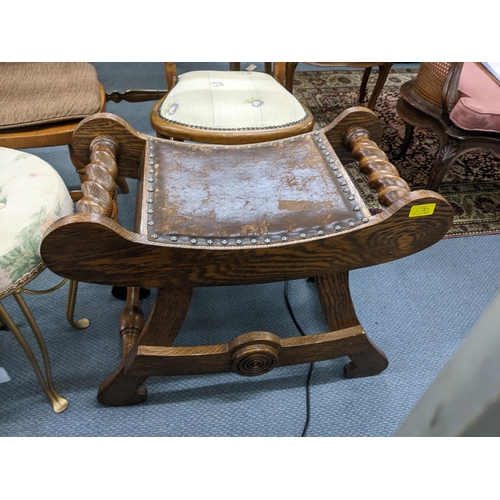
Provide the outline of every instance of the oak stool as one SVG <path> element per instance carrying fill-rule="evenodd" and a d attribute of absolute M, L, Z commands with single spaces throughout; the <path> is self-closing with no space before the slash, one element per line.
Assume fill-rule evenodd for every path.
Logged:
<path fill-rule="evenodd" d="M 398 259 L 426 248 L 441 239 L 453 222 L 453 210 L 442 196 L 429 190 L 412 191 L 375 143 L 381 139 L 382 126 L 375 114 L 365 107 L 348 108 L 329 125 L 322 129 L 279 140 L 255 144 L 219 145 L 181 142 L 148 136 L 134 130 L 120 118 L 110 114 L 100 114 L 84 120 L 74 133 L 73 150 L 80 160 L 88 165 L 82 191 L 84 196 L 77 204 L 77 213 L 54 222 L 45 235 L 41 247 L 43 259 L 56 274 L 75 280 L 128 287 L 128 298 L 118 323 L 122 339 L 122 361 L 98 389 L 98 401 L 106 405 L 125 405 L 143 402 L 148 394 L 143 384 L 148 376 L 233 372 L 246 376 L 260 375 L 276 367 L 348 356 L 351 360 L 343 367 L 347 377 L 373 376 L 388 367 L 387 357 L 369 340 L 355 313 L 348 285 L 348 271 Z M 320 300 L 330 331 L 306 336 L 282 338 L 269 331 L 242 332 L 227 343 L 190 346 L 172 346 L 188 309 L 193 289 L 202 286 L 246 285 L 315 277 Z M 135 231 L 127 231 L 112 217 L 116 175 L 139 179 Z M 356 160 L 385 208 L 372 216 L 342 163 Z M 138 298 L 139 287 L 157 288 L 155 304 L 145 324 Z"/>

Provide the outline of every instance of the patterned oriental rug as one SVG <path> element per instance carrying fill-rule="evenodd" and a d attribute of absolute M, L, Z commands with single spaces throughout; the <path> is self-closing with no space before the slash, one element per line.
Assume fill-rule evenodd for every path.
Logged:
<path fill-rule="evenodd" d="M 455 212 L 454 223 L 446 237 L 495 234 L 500 233 L 500 162 L 490 153 L 472 152 L 464 155 L 454 164 L 444 179 L 439 191 L 453 207 Z M 363 71 L 357 70 L 338 70 L 334 71 L 310 71 L 296 72 L 294 80 L 294 95 L 309 108 L 315 117 L 317 129 L 329 123 L 341 112 L 349 107 L 359 105 L 359 90 Z M 381 147 L 387 154 L 395 150 L 401 144 L 404 133 L 404 124 L 395 111 L 401 85 L 416 76 L 416 69 L 396 69 L 391 71 L 374 111 L 385 125 L 385 130 Z M 425 187 L 429 170 L 437 156 L 438 144 L 437 136 L 428 130 L 416 128 L 409 149 L 402 159 L 393 161 L 402 178 L 406 180 L 412 189 L 420 189 Z M 366 183 L 364 174 L 359 171 L 355 162 L 346 166 L 370 210 L 374 213 L 380 210 L 375 193 Z M 372 72 L 367 93 L 371 92 L 377 73 L 376 67 Z"/>

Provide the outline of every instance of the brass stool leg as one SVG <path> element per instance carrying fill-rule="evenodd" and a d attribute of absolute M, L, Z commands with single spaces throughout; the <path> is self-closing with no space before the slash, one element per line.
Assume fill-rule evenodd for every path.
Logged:
<path fill-rule="evenodd" d="M 74 313 L 78 286 L 78 282 L 73 280 L 69 280 L 68 297 L 66 312 L 67 319 L 70 325 L 76 329 L 83 329 L 88 327 L 90 323 L 87 318 L 82 318 L 78 320 L 74 321 Z"/>
<path fill-rule="evenodd" d="M 46 382 L 44 378 L 37 361 L 31 349 L 12 319 L 0 302 L 0 317 L 10 330 L 24 351 L 30 362 L 42 388 L 51 402 L 54 410 L 57 413 L 61 412 L 68 407 L 68 401 L 58 394 L 53 384 L 48 353 L 43 337 L 35 320 L 23 298 L 19 289 L 13 295 L 32 329 L 39 346 L 45 366 Z"/>

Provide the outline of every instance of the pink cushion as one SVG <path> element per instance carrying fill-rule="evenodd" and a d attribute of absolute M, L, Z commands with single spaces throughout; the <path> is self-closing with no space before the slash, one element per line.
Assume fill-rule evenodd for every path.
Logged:
<path fill-rule="evenodd" d="M 463 67 L 458 88 L 460 98 L 450 114 L 451 121 L 458 127 L 465 130 L 476 131 L 493 132 L 500 133 L 500 85 L 482 69 L 476 63 L 466 62 Z"/>

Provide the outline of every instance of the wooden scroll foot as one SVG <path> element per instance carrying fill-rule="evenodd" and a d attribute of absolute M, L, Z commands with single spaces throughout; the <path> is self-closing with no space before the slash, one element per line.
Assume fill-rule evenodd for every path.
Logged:
<path fill-rule="evenodd" d="M 125 356 L 117 369 L 99 386 L 97 399 L 101 404 L 112 406 L 130 405 L 144 402 L 147 398 L 147 390 L 142 385 L 150 374 L 147 370 L 139 374 L 129 374 L 128 369 L 134 365 L 139 347 L 143 344 L 151 346 L 162 346 L 167 347 L 172 345 L 181 327 L 188 309 L 192 293 L 192 288 L 158 288 L 156 300 L 147 322 L 140 332 L 134 347 L 128 352 L 124 351 Z M 121 317 L 120 326 L 121 332 L 138 329 L 139 325 L 137 317 L 132 314 L 127 313 L 127 309 L 138 309 L 138 289 L 130 288 L 128 295 L 127 303 Z M 131 324 L 127 327 L 126 322 L 128 317 Z"/>
<path fill-rule="evenodd" d="M 144 376 L 135 376 L 125 375 L 124 368 L 121 364 L 114 373 L 99 386 L 97 399 L 99 403 L 109 406 L 120 406 L 137 404 L 146 401 L 147 397 L 147 389 L 142 385 L 147 378 Z"/>
<path fill-rule="evenodd" d="M 349 355 L 351 361 L 344 366 L 344 373 L 347 378 L 355 378 L 375 375 L 385 370 L 389 364 L 387 358 L 383 352 L 371 342 L 369 338 L 365 335 L 366 342 L 370 345 L 367 349 L 359 353 Z"/>
<path fill-rule="evenodd" d="M 350 292 L 348 278 L 348 272 L 341 272 L 324 276 L 320 276 L 316 278 L 320 302 L 326 319 L 329 326 L 332 330 L 340 330 L 346 328 L 355 327 L 360 325 L 359 321 L 356 315 Z M 373 344 L 365 333 L 363 341 L 366 347 L 359 352 L 348 355 L 352 361 L 344 366 L 344 372 L 346 377 L 351 378 L 369 376 L 377 374 L 383 371 L 388 365 L 388 361 L 384 353 L 377 347 Z"/>

